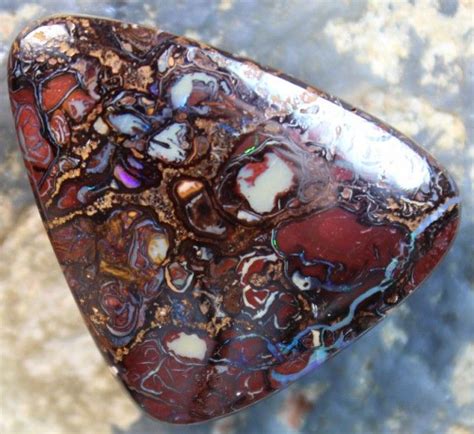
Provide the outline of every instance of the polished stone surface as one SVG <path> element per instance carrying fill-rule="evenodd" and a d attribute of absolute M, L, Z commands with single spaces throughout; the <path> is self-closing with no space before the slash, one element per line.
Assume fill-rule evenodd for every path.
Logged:
<path fill-rule="evenodd" d="M 66 15 L 42 20 L 28 26 L 13 43 L 9 61 L 10 97 L 19 143 L 38 206 L 65 277 L 99 349 L 139 406 L 158 420 L 182 424 L 200 422 L 230 414 L 253 404 L 311 372 L 381 320 L 425 279 L 448 250 L 458 228 L 460 199 L 454 181 L 434 159 L 404 135 L 367 114 L 323 92 L 271 70 L 181 36 L 118 21 Z"/>
<path fill-rule="evenodd" d="M 32 15 L 41 16 L 53 11 L 74 10 L 80 2 L 87 11 L 156 24 L 181 35 L 185 33 L 233 51 L 247 50 L 246 54 L 312 82 L 378 115 L 426 146 L 454 175 L 465 197 L 463 228 L 452 252 L 421 290 L 364 339 L 286 391 L 233 418 L 191 429 L 195 432 L 275 432 L 375 432 L 469 432 L 471 418 L 469 372 L 472 300 L 469 282 L 470 209 L 469 140 L 472 129 L 468 120 L 470 87 L 469 50 L 463 49 L 468 15 L 464 1 L 454 5 L 421 2 L 393 5 L 354 3 L 348 8 L 332 3 L 300 4 L 290 11 L 249 2 L 224 2 L 208 9 L 195 2 L 163 2 L 158 9 L 144 10 L 142 5 L 66 1 L 54 10 L 54 1 L 44 1 L 35 6 L 11 1 L 1 34 L 13 36 Z M 11 398 L 2 404 L 22 411 L 5 411 L 6 432 L 81 432 L 85 429 L 108 433 L 115 425 L 128 432 L 191 432 L 154 423 L 144 418 L 125 428 L 138 415 L 105 371 L 68 294 L 34 210 L 17 160 L 18 150 L 11 131 L 11 120 L 3 93 L 2 132 L 6 146 L 2 147 L 2 227 L 11 227 L 7 236 L 2 231 L 2 250 L 9 258 L 2 270 L 2 320 L 2 338 L 9 344 L 2 349 L 2 365 L 8 367 L 1 386 Z M 383 36 L 384 44 L 377 43 L 379 31 Z M 430 27 L 423 27 L 429 17 Z M 14 275 L 7 271 L 14 265 Z"/>

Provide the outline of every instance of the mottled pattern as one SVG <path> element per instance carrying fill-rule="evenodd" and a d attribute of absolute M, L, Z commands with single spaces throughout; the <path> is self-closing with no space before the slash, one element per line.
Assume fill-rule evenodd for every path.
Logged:
<path fill-rule="evenodd" d="M 430 156 L 392 128 L 322 92 L 254 64 L 181 37 L 133 25 L 99 19 L 58 17 L 29 26 L 14 42 L 10 60 L 10 94 L 20 146 L 40 210 L 63 271 L 90 330 L 102 352 L 139 405 L 156 418 L 178 424 L 202 421 L 237 411 L 286 386 L 326 360 L 379 321 L 424 279 L 445 253 L 456 232 L 459 199 L 453 182 Z"/>

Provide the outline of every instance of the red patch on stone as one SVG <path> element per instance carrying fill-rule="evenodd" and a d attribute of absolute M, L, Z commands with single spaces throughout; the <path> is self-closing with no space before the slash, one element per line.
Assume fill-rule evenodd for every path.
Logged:
<path fill-rule="evenodd" d="M 77 122 L 81 121 L 92 109 L 96 103 L 94 99 L 90 97 L 87 93 L 80 89 L 76 89 L 66 98 L 63 104 L 64 110 L 68 113 L 71 118 Z"/>
<path fill-rule="evenodd" d="M 42 89 L 42 106 L 45 111 L 49 111 L 56 107 L 58 107 L 64 98 L 73 88 L 77 86 L 77 81 L 76 77 L 72 74 L 68 73 L 64 73 L 56 76 L 45 82 Z"/>
<path fill-rule="evenodd" d="M 276 238 L 279 250 L 286 255 L 304 254 L 304 258 L 309 262 L 322 261 L 317 265 L 303 265 L 302 269 L 306 274 L 321 278 L 328 270 L 327 262 L 335 266 L 331 273 L 331 281 L 335 284 L 350 283 L 371 270 L 386 268 L 392 259 L 400 255 L 403 243 L 406 237 L 404 232 L 395 226 L 371 226 L 358 223 L 358 216 L 341 208 L 335 208 L 315 214 L 303 220 L 292 222 L 278 230 Z"/>
<path fill-rule="evenodd" d="M 64 210 L 74 208 L 80 205 L 80 203 L 77 197 L 78 191 L 80 188 L 80 186 L 72 184 L 74 185 L 65 185 L 62 189 L 61 187 L 61 192 L 58 200 L 57 201 L 57 207 Z"/>
<path fill-rule="evenodd" d="M 433 270 L 446 253 L 454 238 L 459 224 L 459 219 L 452 219 L 435 237 L 430 249 L 421 258 L 415 265 L 413 273 L 413 280 L 411 284 L 414 287 L 418 286 Z"/>

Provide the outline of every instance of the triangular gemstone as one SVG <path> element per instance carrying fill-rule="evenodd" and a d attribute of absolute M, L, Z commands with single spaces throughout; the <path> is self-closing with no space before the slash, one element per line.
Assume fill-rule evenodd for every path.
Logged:
<path fill-rule="evenodd" d="M 254 403 L 305 375 L 373 326 L 418 286 L 446 253 L 458 226 L 458 193 L 451 178 L 430 155 L 391 127 L 323 92 L 274 71 L 191 40 L 152 29 L 99 18 L 64 16 L 45 19 L 22 32 L 12 47 L 9 68 L 10 97 L 20 145 L 39 209 L 68 283 L 95 342 L 137 403 L 155 418 L 172 423 L 192 423 L 226 415 Z"/>

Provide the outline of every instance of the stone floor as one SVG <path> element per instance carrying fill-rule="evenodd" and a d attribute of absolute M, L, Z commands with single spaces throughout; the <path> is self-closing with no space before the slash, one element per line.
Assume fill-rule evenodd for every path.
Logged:
<path fill-rule="evenodd" d="M 474 159 L 474 2 L 470 0 L 370 0 L 221 0 L 165 0 L 145 2 L 138 0 L 0 0 L 0 319 L 0 432 L 4 434 L 107 433 L 124 434 L 208 434 L 365 433 L 474 434 L 474 289 L 473 285 Z M 335 94 L 389 122 L 421 143 L 451 171 L 460 186 L 464 200 L 462 229 L 451 252 L 422 288 L 375 330 L 326 365 L 287 390 L 235 416 L 195 427 L 175 427 L 155 422 L 141 414 L 110 375 L 83 324 L 61 274 L 35 208 L 16 145 L 6 93 L 6 60 L 11 39 L 32 18 L 65 11 L 95 14 L 158 26 L 172 32 L 191 36 L 280 69 Z"/>

